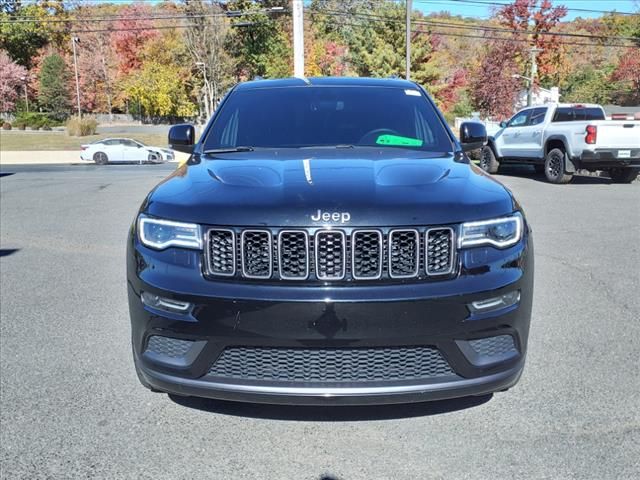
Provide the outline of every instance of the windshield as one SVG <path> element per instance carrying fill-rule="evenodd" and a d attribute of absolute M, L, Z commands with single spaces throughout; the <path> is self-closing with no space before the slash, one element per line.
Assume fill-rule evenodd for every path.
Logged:
<path fill-rule="evenodd" d="M 333 146 L 356 146 L 397 147 L 436 152 L 452 152 L 452 143 L 433 106 L 418 90 L 392 87 L 351 86 L 347 87 L 305 86 L 303 87 L 269 88 L 234 91 L 222 106 L 204 143 L 204 150 L 226 149 L 243 146 L 257 148 L 293 148 Z"/>

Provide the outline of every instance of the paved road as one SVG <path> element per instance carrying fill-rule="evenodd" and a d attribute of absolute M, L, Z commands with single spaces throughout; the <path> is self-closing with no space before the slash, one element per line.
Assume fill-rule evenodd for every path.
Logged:
<path fill-rule="evenodd" d="M 554 186 L 524 175 L 499 176 L 522 200 L 533 226 L 536 245 L 536 288 L 528 364 L 521 382 L 512 391 L 478 399 L 406 406 L 337 409 L 272 407 L 179 399 L 149 392 L 138 384 L 131 361 L 125 284 L 124 253 L 126 231 L 147 191 L 168 172 L 171 166 L 96 166 L 2 167 L 4 173 L 15 173 L 0 178 L 1 250 L 1 427 L 0 438 L 2 478 L 231 478 L 300 479 L 556 478 L 631 479 L 640 476 L 640 185 L 613 185 L 600 178 L 582 178 L 569 186 Z"/>

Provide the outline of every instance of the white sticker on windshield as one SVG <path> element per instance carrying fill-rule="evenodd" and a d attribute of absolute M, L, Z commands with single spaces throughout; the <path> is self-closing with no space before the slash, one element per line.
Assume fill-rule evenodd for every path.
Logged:
<path fill-rule="evenodd" d="M 416 90 L 410 89 L 405 89 L 405 94 L 407 95 L 416 96 L 420 96 L 420 92 Z"/>

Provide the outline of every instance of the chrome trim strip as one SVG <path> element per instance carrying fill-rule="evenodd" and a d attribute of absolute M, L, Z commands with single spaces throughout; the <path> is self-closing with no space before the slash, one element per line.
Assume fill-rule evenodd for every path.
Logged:
<path fill-rule="evenodd" d="M 452 273 L 454 269 L 454 263 L 456 247 L 456 237 L 454 229 L 451 227 L 434 227 L 432 228 L 428 228 L 425 233 L 425 245 L 424 249 L 425 267 L 425 273 L 429 276 L 435 276 L 448 275 Z M 441 230 L 448 230 L 450 233 L 449 267 L 446 271 L 434 273 L 430 272 L 429 269 L 428 247 L 429 243 L 429 233 L 433 231 L 438 231 Z"/>
<path fill-rule="evenodd" d="M 353 230 L 351 234 L 351 274 L 354 280 L 376 280 L 381 278 L 383 269 L 384 255 L 384 249 L 383 236 L 381 231 L 373 229 L 361 229 L 359 230 Z M 377 234 L 379 240 L 378 257 L 379 255 L 378 268 L 378 273 L 374 276 L 360 276 L 356 274 L 355 260 L 355 254 L 356 238 L 359 233 L 373 233 Z"/>
<path fill-rule="evenodd" d="M 273 245 L 271 232 L 269 230 L 259 229 L 247 229 L 242 231 L 241 236 L 241 252 L 242 274 L 245 278 L 256 279 L 268 279 L 272 277 L 273 271 Z M 268 240 L 268 275 L 255 275 L 247 273 L 246 269 L 245 254 L 245 235 L 249 233 L 266 233 Z"/>
<path fill-rule="evenodd" d="M 199 390 L 205 397 L 207 392 L 231 392 L 247 394 L 267 394 L 289 396 L 319 396 L 327 398 L 335 397 L 381 395 L 387 394 L 432 393 L 479 388 L 486 386 L 486 394 L 493 390 L 492 382 L 500 382 L 520 377 L 523 366 L 521 359 L 515 366 L 504 371 L 480 377 L 467 379 L 456 375 L 445 377 L 440 381 L 426 383 L 418 382 L 412 384 L 398 385 L 350 387 L 307 387 L 239 384 L 235 383 L 225 383 L 218 381 L 210 381 L 207 376 L 196 379 L 178 377 L 155 371 L 143 370 L 144 374 L 155 380 L 164 383 L 168 386 L 175 385 Z"/>
<path fill-rule="evenodd" d="M 389 277 L 394 279 L 407 278 L 412 278 L 417 276 L 419 272 L 420 252 L 420 235 L 417 229 L 391 229 L 388 234 L 388 269 Z M 414 234 L 416 243 L 416 253 L 415 268 L 413 272 L 414 273 L 402 275 L 397 275 L 393 274 L 392 261 L 392 255 L 393 235 L 401 232 L 410 232 Z"/>
<path fill-rule="evenodd" d="M 314 251 L 315 257 L 315 269 L 316 277 L 320 280 L 341 280 L 345 278 L 346 274 L 346 236 L 343 230 L 329 230 L 325 229 L 316 231 L 314 239 L 315 239 Z M 336 276 L 331 277 L 329 276 L 321 276 L 319 273 L 319 262 L 318 251 L 319 243 L 318 239 L 320 235 L 329 233 L 334 234 L 336 233 L 340 235 L 342 239 L 342 274 L 340 277 Z"/>
<path fill-rule="evenodd" d="M 235 232 L 233 230 L 226 228 L 209 228 L 206 233 L 206 248 L 205 252 L 206 268 L 208 274 L 216 276 L 229 277 L 235 276 L 236 272 L 237 258 L 236 249 L 237 249 Z M 214 272 L 211 267 L 211 257 L 210 253 L 211 247 L 211 242 L 210 233 L 214 231 L 221 232 L 231 232 L 233 246 L 232 255 L 233 271 L 230 273 L 226 273 Z"/>
<path fill-rule="evenodd" d="M 308 279 L 310 271 L 310 266 L 309 266 L 311 259 L 310 260 L 309 243 L 309 236 L 306 230 L 297 230 L 293 229 L 291 230 L 281 230 L 278 234 L 277 242 L 278 250 L 278 263 L 279 275 L 281 279 L 286 280 L 294 280 L 303 281 Z M 304 235 L 305 249 L 306 258 L 305 265 L 305 275 L 298 277 L 292 276 L 288 276 L 283 274 L 282 263 L 282 241 L 281 236 L 285 233 L 300 233 Z"/>

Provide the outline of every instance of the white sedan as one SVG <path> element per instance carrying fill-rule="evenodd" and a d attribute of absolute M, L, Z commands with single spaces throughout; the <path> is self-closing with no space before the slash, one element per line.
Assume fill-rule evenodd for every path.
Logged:
<path fill-rule="evenodd" d="M 147 146 L 135 140 L 123 138 L 107 138 L 86 145 L 82 145 L 81 159 L 85 161 L 93 161 L 97 164 L 105 164 L 114 162 L 161 163 L 174 160 L 174 151 L 164 148 Z"/>

